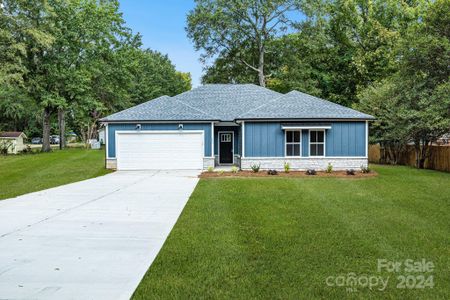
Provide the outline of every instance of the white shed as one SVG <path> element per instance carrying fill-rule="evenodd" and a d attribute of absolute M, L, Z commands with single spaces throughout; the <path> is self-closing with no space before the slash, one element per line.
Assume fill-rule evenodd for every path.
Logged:
<path fill-rule="evenodd" d="M 11 154 L 16 154 L 19 152 L 23 151 L 26 147 L 26 146 L 23 140 L 27 138 L 26 135 L 22 132 L 1 132 L 0 135 L 0 151 L 3 149 L 7 149 L 8 153 Z"/>

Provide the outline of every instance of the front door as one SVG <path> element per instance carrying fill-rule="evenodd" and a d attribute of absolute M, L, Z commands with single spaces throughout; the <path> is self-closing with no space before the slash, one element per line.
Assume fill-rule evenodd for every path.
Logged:
<path fill-rule="evenodd" d="M 233 162 L 233 136 L 234 136 L 233 132 L 219 132 L 219 163 L 222 164 L 232 164 Z"/>

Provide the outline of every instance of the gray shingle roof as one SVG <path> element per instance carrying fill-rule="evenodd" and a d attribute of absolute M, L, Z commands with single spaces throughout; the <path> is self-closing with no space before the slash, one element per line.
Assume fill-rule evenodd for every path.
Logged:
<path fill-rule="evenodd" d="M 100 121 L 200 121 L 233 121 L 237 119 L 355 119 L 372 119 L 372 116 L 353 110 L 325 100 L 295 91 L 284 95 L 262 87 L 251 84 L 213 84 L 202 86 L 172 97 L 163 96 L 111 115 Z"/>
<path fill-rule="evenodd" d="M 235 118 L 237 119 L 374 119 L 374 117 L 363 113 L 320 98 L 296 91 L 292 91 L 282 96 L 274 99 L 268 103 L 264 104 Z"/>
<path fill-rule="evenodd" d="M 101 120 L 104 121 L 145 121 L 143 120 L 152 121 L 171 121 L 194 120 L 215 120 L 214 117 L 200 110 L 193 108 L 188 105 L 176 100 L 173 97 L 165 96 L 160 97 L 146 102 L 111 115 Z"/>

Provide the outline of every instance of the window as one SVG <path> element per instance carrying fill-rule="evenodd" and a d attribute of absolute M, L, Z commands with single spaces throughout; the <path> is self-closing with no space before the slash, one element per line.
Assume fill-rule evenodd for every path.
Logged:
<path fill-rule="evenodd" d="M 325 140 L 325 131 L 321 130 L 319 131 L 310 131 L 310 156 L 324 156 Z"/>
<path fill-rule="evenodd" d="M 221 134 L 221 142 L 231 142 L 232 140 L 232 134 L 228 133 L 226 134 Z"/>
<path fill-rule="evenodd" d="M 285 132 L 286 142 L 286 156 L 300 156 L 301 132 L 302 131 L 287 131 Z"/>

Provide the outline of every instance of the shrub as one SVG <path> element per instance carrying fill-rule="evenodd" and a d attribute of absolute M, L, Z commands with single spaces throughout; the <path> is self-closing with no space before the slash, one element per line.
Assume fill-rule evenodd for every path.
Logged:
<path fill-rule="evenodd" d="M 224 170 L 219 170 L 218 174 L 219 172 L 219 175 L 223 175 L 224 174 Z"/>
<path fill-rule="evenodd" d="M 331 163 L 328 163 L 328 165 L 326 169 L 326 173 L 331 173 L 333 171 L 333 167 Z"/>
<path fill-rule="evenodd" d="M 209 166 L 207 169 L 208 172 L 213 172 L 214 171 L 214 167 L 213 166 Z"/>
<path fill-rule="evenodd" d="M 347 175 L 355 175 L 355 170 L 353 169 L 347 169 L 346 172 Z"/>
<path fill-rule="evenodd" d="M 28 145 L 26 145 L 26 147 L 19 153 L 22 154 L 33 154 L 35 153 L 32 148 Z"/>
<path fill-rule="evenodd" d="M 367 174 L 365 173 L 369 173 L 371 172 L 371 168 L 370 170 L 369 166 L 365 166 L 363 165 L 359 168 L 361 168 L 361 172 Z"/>
<path fill-rule="evenodd" d="M 252 171 L 256 173 L 259 172 L 260 168 L 260 164 L 256 165 L 257 164 L 255 164 L 251 165 L 251 167 Z"/>
<path fill-rule="evenodd" d="M 233 166 L 232 165 L 231 172 L 233 173 L 237 173 L 239 169 L 237 168 L 239 167 Z"/>
<path fill-rule="evenodd" d="M 278 172 L 275 170 L 268 170 L 267 173 L 269 175 L 278 175 Z"/>
<path fill-rule="evenodd" d="M 285 162 L 284 165 L 284 171 L 287 173 L 289 173 L 290 169 L 290 164 L 287 162 Z"/>
<path fill-rule="evenodd" d="M 8 153 L 8 151 L 10 148 L 12 152 L 14 149 L 13 142 L 8 140 L 0 140 L 0 154 L 3 155 L 7 155 Z"/>
<path fill-rule="evenodd" d="M 313 169 L 309 169 L 306 171 L 306 175 L 315 175 L 318 173 Z"/>

